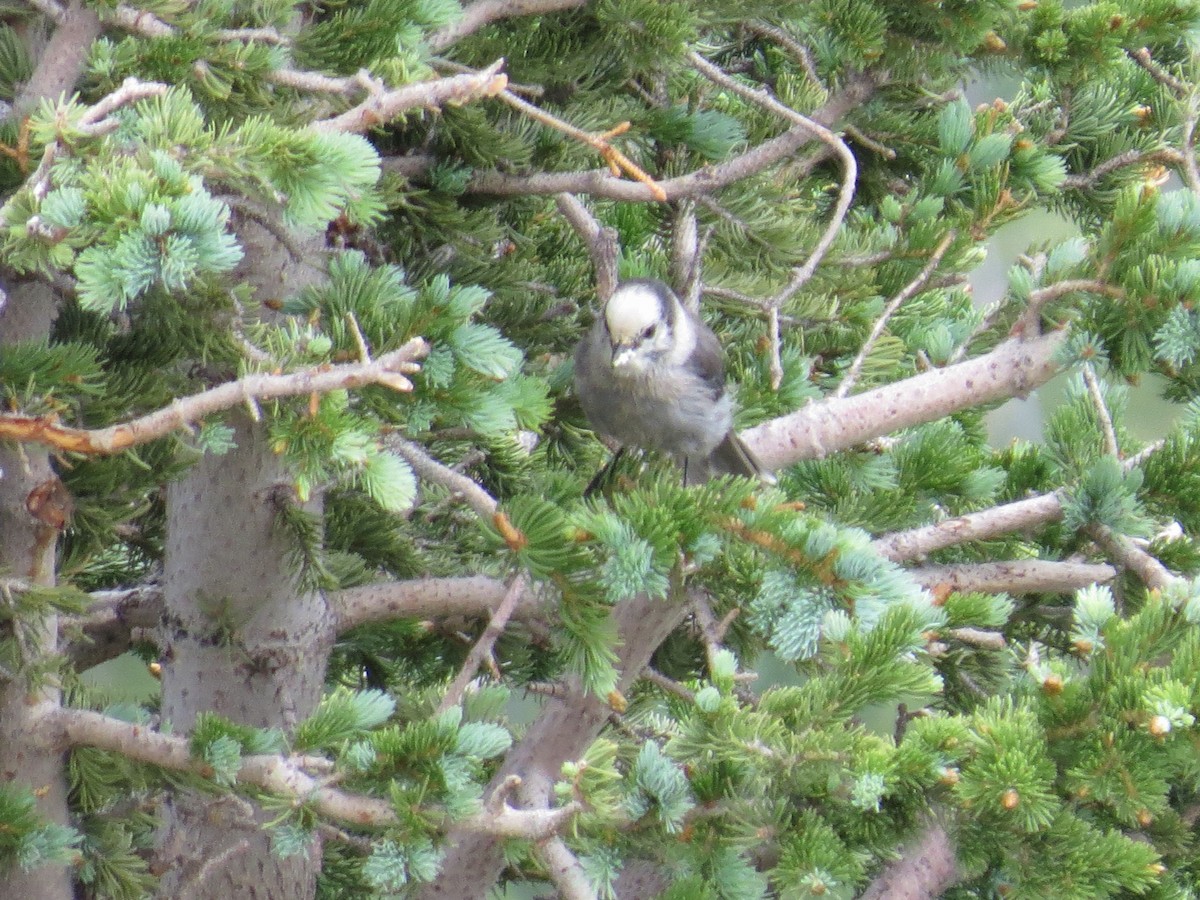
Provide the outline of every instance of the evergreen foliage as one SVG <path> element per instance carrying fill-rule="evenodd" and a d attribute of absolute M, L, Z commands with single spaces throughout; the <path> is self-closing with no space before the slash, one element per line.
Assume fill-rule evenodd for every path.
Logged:
<path fill-rule="evenodd" d="M 503 848 L 503 882 L 540 884 L 561 877 L 546 848 L 558 841 L 596 897 L 622 897 L 622 878 L 645 866 L 666 898 L 856 897 L 931 826 L 951 836 L 954 874 L 938 887 L 950 898 L 1188 898 L 1200 891 L 1196 812 L 1200 798 L 1200 181 L 1195 160 L 1198 3 L 1185 0 L 1015 2 L 593 0 L 453 31 L 475 7 L 442 0 L 333 0 L 316 3 L 90 3 L 103 22 L 72 94 L 43 98 L 0 123 L 0 314 L 27 282 L 57 291 L 52 327 L 0 345 L 0 463 L 51 441 L 56 484 L 21 500 L 59 550 L 54 579 L 0 569 L 0 681 L 39 709 L 57 704 L 187 742 L 186 767 L 47 725 L 65 756 L 69 822 L 41 815 L 36 784 L 0 784 L 0 865 L 10 872 L 69 865 L 82 897 L 136 898 L 159 891 L 157 809 L 165 797 L 241 795 L 260 812 L 279 860 L 321 856 L 318 897 L 414 896 L 451 878 L 455 841 L 487 832 Z M 168 485 L 237 449 L 241 428 L 256 428 L 286 475 L 269 497 L 272 537 L 287 547 L 288 589 L 338 619 L 336 641 L 300 648 L 328 664 L 323 700 L 270 727 L 206 710 L 187 726 L 162 719 L 159 693 L 117 705 L 73 665 L 113 590 L 158 585 L 169 535 Z M 723 344 L 742 429 L 827 401 L 849 421 L 868 416 L 872 440 L 792 455 L 774 487 L 728 476 L 687 488 L 668 459 L 628 453 L 599 492 L 584 493 L 608 452 L 589 430 L 571 387 L 571 349 L 596 312 L 598 243 L 615 240 L 614 272 L 698 289 L 702 315 Z M 846 401 L 1038 336 L 1059 336 L 1051 367 L 1072 371 L 1038 441 L 988 442 L 986 408 L 1045 379 L 1030 379 L 915 420 L 902 416 L 936 392 L 875 396 L 865 413 Z M 354 611 L 354 589 L 466 581 L 523 588 L 517 608 L 474 658 L 497 599 L 462 609 Z M 71 428 L 110 434 L 232 382 L 295 378 L 301 389 L 240 398 L 154 435 L 99 449 L 45 437 Z M 539 752 L 524 740 L 565 695 L 586 705 L 598 731 L 526 794 L 504 780 Z M 885 538 L 1053 494 L 1055 514 L 901 556 L 884 553 Z M 968 281 L 1001 227 L 1053 212 L 1073 229 L 1059 241 L 1031 232 L 991 307 L 975 304 Z M 43 60 L 30 51 L 27 23 L 53 3 L 0 12 L 0 99 L 15 103 Z M 1119 566 L 1104 584 L 971 581 L 990 563 Z M 252 666 L 227 597 L 207 598 L 205 642 L 227 649 L 233 693 Z M 510 93 L 432 95 L 385 112 L 388 88 L 428 91 L 503 59 Z M 806 129 L 737 88 L 825 121 L 856 159 L 852 205 L 838 222 L 843 159 Z M 256 281 L 255 227 L 279 240 L 294 266 L 319 262 L 319 279 Z M 1131 412 L 1150 383 L 1177 409 L 1161 443 L 1144 446 Z M 429 345 L 417 367 L 313 389 L 312 378 L 374 365 L 420 338 Z M 282 757 L 320 785 L 288 795 L 245 774 L 260 757 Z M 643 679 L 622 655 L 664 610 L 685 622 L 657 645 Z M 185 623 L 125 625 L 123 644 L 168 657 Z M 504 815 L 540 810 L 530 796 L 570 812 L 547 833 L 503 829 Z M 628 199 L 638 180 L 609 178 L 605 164 L 677 192 L 661 203 Z M 597 225 L 592 248 L 563 213 L 571 193 Z M 329 792 L 375 801 L 369 817 L 338 816 Z M 803 269 L 833 221 L 837 232 L 818 266 Z M 336 118 L 367 98 L 359 134 Z M 707 79 L 689 53 L 718 65 L 728 83 Z M 645 620 L 617 626 L 635 598 Z M 969 102 L 965 83 L 1003 96 Z M 466 692 L 445 695 L 469 660 Z M 769 167 L 755 155 L 787 145 Z"/>

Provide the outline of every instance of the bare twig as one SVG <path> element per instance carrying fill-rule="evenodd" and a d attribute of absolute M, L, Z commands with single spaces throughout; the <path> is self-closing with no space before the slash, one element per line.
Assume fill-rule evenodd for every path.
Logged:
<path fill-rule="evenodd" d="M 413 385 L 405 376 L 420 370 L 416 361 L 427 355 L 428 346 L 422 338 L 414 338 L 400 348 L 384 355 L 370 364 L 345 364 L 281 375 L 248 375 L 236 381 L 175 401 L 169 406 L 129 422 L 96 430 L 78 429 L 61 425 L 53 418 L 0 414 L 0 439 L 39 443 L 64 451 L 95 455 L 110 455 L 167 435 L 177 429 L 201 420 L 206 416 L 235 406 L 243 402 L 309 394 L 319 394 L 371 384 L 382 384 L 398 391 L 410 391 Z"/>
<path fill-rule="evenodd" d="M 861 349 L 851 364 L 833 396 L 840 398 L 847 396 L 857 379 L 865 361 L 892 316 L 904 302 L 916 294 L 925 284 L 939 265 L 946 251 L 955 238 L 957 233 L 952 229 L 943 238 L 934 250 L 924 268 L 890 300 L 873 326 Z"/>
<path fill-rule="evenodd" d="M 125 30 L 150 38 L 159 38 L 171 36 L 176 33 L 176 29 L 153 14 L 145 10 L 139 9 L 126 3 L 119 3 L 106 18 Z"/>
<path fill-rule="evenodd" d="M 647 681 L 663 690 L 680 698 L 689 703 L 695 703 L 695 694 L 688 688 L 677 681 L 668 677 L 652 667 L 647 665 L 641 676 Z"/>
<path fill-rule="evenodd" d="M 896 151 L 870 137 L 852 124 L 847 124 L 844 128 L 845 134 L 857 143 L 889 160 L 894 160 L 897 156 Z"/>
<path fill-rule="evenodd" d="M 1103 391 L 1090 362 L 1081 366 L 1082 376 L 1098 418 L 1101 428 L 1104 444 L 1105 453 L 1116 458 L 1119 453 L 1119 448 L 1114 423 L 1104 398 Z"/>
<path fill-rule="evenodd" d="M 1166 442 L 1165 439 L 1159 439 L 1149 444 L 1141 450 L 1122 461 L 1123 466 L 1127 471 L 1133 468 L 1140 466 L 1145 462 L 1155 453 L 1162 449 Z"/>
<path fill-rule="evenodd" d="M 617 234 L 614 229 L 602 226 L 577 197 L 570 194 L 559 194 L 556 198 L 557 207 L 583 241 L 594 266 L 599 299 L 603 303 L 615 290 L 618 278 L 618 253 Z"/>
<path fill-rule="evenodd" d="M 1187 96 L 1189 92 L 1188 85 L 1167 71 L 1154 61 L 1148 48 L 1144 47 L 1133 51 L 1128 51 L 1128 55 L 1142 68 L 1146 71 L 1159 83 L 1165 86 L 1181 98 Z"/>
<path fill-rule="evenodd" d="M 1197 164 L 1195 145 L 1198 112 L 1196 106 L 1196 100 L 1190 100 L 1185 114 L 1183 131 L 1181 137 L 1184 179 L 1189 189 L 1194 193 L 1200 190 L 1200 168 Z"/>
<path fill-rule="evenodd" d="M 365 69 L 349 76 L 330 76 L 323 73 L 298 70 L 286 67 L 269 72 L 269 80 L 280 86 L 316 94 L 334 94 L 346 96 L 354 96 L 361 93 L 376 95 L 383 93 L 385 89 L 381 81 Z"/>
<path fill-rule="evenodd" d="M 908 570 L 908 574 L 920 585 L 927 588 L 944 587 L 958 593 L 976 592 L 993 593 L 1067 593 L 1089 585 L 1111 581 L 1117 574 L 1115 569 L 1110 565 L 1027 559 L 1007 561 L 924 567 Z"/>
<path fill-rule="evenodd" d="M 1180 165 L 1184 162 L 1183 154 L 1170 148 L 1151 151 L 1133 149 L 1117 155 L 1097 165 L 1088 171 L 1067 176 L 1061 184 L 1064 189 L 1086 190 L 1092 188 L 1104 177 L 1124 167 L 1142 164 L 1161 163 Z"/>
<path fill-rule="evenodd" d="M 486 628 L 471 650 L 458 673 L 438 705 L 437 712 L 441 713 L 461 702 L 468 686 L 475 677 L 480 665 L 489 657 L 496 642 L 502 634 L 509 620 L 525 592 L 528 582 L 523 573 L 519 573 L 512 578 L 505 595 L 495 609 Z"/>
<path fill-rule="evenodd" d="M 664 202 L 668 199 L 666 193 L 653 178 L 612 144 L 609 139 L 627 131 L 630 123 L 624 122 L 604 133 L 596 134 L 582 130 L 507 90 L 502 90 L 496 94 L 502 101 L 535 121 L 566 134 L 570 137 L 595 149 L 609 166 L 610 173 L 615 177 L 622 173 L 646 186 L 654 200 Z"/>
<path fill-rule="evenodd" d="M 443 486 L 463 497 L 481 518 L 490 520 L 496 513 L 498 506 L 497 501 L 473 480 L 466 476 L 451 469 L 427 454 L 420 446 L 412 442 L 395 435 L 387 437 L 386 443 L 388 447 L 406 460 L 420 478 Z"/>
<path fill-rule="evenodd" d="M 1007 645 L 1004 635 L 998 632 L 966 627 L 948 629 L 944 634 L 961 642 L 984 649 L 1001 650 Z"/>

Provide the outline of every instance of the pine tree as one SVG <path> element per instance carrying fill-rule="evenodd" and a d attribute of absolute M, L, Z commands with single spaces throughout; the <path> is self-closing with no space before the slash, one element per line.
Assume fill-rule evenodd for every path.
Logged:
<path fill-rule="evenodd" d="M 0 895 L 25 898 L 482 896 L 509 885 L 572 897 L 1191 897 L 1200 891 L 1200 544 L 1200 173 L 1195 154 L 1200 6 L 1195 0 L 703 2 L 684 0 L 341 0 L 322 4 L 27 1 L 0 15 Z M 610 451 L 589 429 L 571 389 L 571 349 L 615 284 L 626 277 L 660 277 L 700 310 L 724 344 L 743 436 L 779 483 L 725 477 L 687 488 L 669 459 L 626 453 L 600 492 L 584 492 Z M 1071 223 L 1073 237 L 1030 237 L 995 304 L 974 304 L 968 280 L 1000 227 L 1048 211 Z M 1070 384 L 1037 440 L 990 445 L 985 412 L 1064 373 Z M 1141 443 L 1128 428 L 1129 389 L 1151 376 L 1177 412 L 1161 441 Z M 145 701 L 121 700 L 86 670 L 132 653 L 162 679 Z M 988 101 L 967 102 L 967 85 L 989 85 Z"/>

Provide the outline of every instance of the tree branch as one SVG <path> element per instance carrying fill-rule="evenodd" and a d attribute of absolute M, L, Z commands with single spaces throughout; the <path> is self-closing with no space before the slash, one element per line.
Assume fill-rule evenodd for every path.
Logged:
<path fill-rule="evenodd" d="M 1102 388 L 1091 363 L 1084 363 L 1081 368 L 1083 379 L 1099 421 L 1104 442 L 1105 453 L 1116 458 L 1119 454 L 1119 447 L 1114 423 L 1104 398 Z"/>
<path fill-rule="evenodd" d="M 940 896 L 959 879 L 955 848 L 943 825 L 932 823 L 904 850 L 900 858 L 889 864 L 861 896 L 859 900 L 930 900 Z"/>
<path fill-rule="evenodd" d="M 1110 565 L 1031 559 L 923 567 L 906 570 L 907 574 L 924 588 L 946 587 L 957 593 L 979 592 L 988 593 L 1069 593 L 1079 588 L 1112 580 L 1118 572 Z"/>
<path fill-rule="evenodd" d="M 380 90 L 352 108 L 332 118 L 313 122 L 309 127 L 320 132 L 346 132 L 361 133 L 393 119 L 406 110 L 418 107 L 434 108 L 446 105 L 460 105 L 484 97 L 494 97 L 504 91 L 507 85 L 507 76 L 499 71 L 504 62 L 502 58 L 477 74 L 455 75 L 407 85 L 387 91 Z"/>
<path fill-rule="evenodd" d="M 386 446 L 405 459 L 420 478 L 441 485 L 463 498 L 476 512 L 483 519 L 490 520 L 497 514 L 498 502 L 472 479 L 446 466 L 429 455 L 417 444 L 394 435 L 386 438 Z"/>
<path fill-rule="evenodd" d="M 433 33 L 427 42 L 434 51 L 440 51 L 492 22 L 507 18 L 540 14 L 575 8 L 585 5 L 589 0 L 478 0 L 463 9 L 461 19 Z"/>
<path fill-rule="evenodd" d="M 555 198 L 557 207 L 583 241 L 594 267 L 599 298 L 603 303 L 615 290 L 618 279 L 618 243 L 615 229 L 601 225 L 577 197 L 564 192 Z"/>
<path fill-rule="evenodd" d="M 158 628 L 163 610 L 163 598 L 161 586 L 154 584 L 123 590 L 95 592 L 91 596 L 93 603 L 84 616 L 60 617 L 59 623 L 61 642 L 59 648 L 81 671 L 116 657 L 130 649 L 136 631 Z"/>
<path fill-rule="evenodd" d="M 563 193 L 581 194 L 630 202 L 662 202 L 647 185 L 613 176 L 608 168 L 584 171 L 543 173 L 529 176 L 518 176 L 495 172 L 477 172 L 464 189 L 470 193 L 503 196 L 553 195 Z M 704 167 L 685 175 L 655 182 L 668 200 L 707 195 L 735 182 L 754 175 L 791 156 L 814 139 L 810 128 L 797 125 L 775 138 L 765 141 L 740 155 L 717 165 Z M 844 89 L 811 115 L 813 122 L 827 126 L 869 99 L 884 79 L 879 74 L 866 74 L 848 79 Z M 383 167 L 415 179 L 432 167 L 434 160 L 429 157 L 393 157 L 384 160 Z"/>
<path fill-rule="evenodd" d="M 414 338 L 400 348 L 390 352 L 369 363 L 355 363 L 324 367 L 283 375 L 252 375 L 176 401 L 169 406 L 129 422 L 96 430 L 78 429 L 60 425 L 55 418 L 0 414 L 0 439 L 43 444 L 62 451 L 96 455 L 111 455 L 165 436 L 208 415 L 251 401 L 309 394 L 316 394 L 380 383 L 398 391 L 412 391 L 412 383 L 404 376 L 420 370 L 416 361 L 428 354 L 428 344 L 421 338 Z"/>
<path fill-rule="evenodd" d="M 1117 533 L 1107 526 L 1095 524 L 1087 530 L 1120 565 L 1134 573 L 1148 588 L 1162 590 L 1177 579 L 1162 563 L 1148 553 L 1138 547 L 1128 538 Z"/>
<path fill-rule="evenodd" d="M 329 597 L 337 618 L 336 627 L 339 633 L 362 625 L 401 618 L 436 619 L 451 617 L 478 617 L 493 614 L 506 596 L 506 587 L 500 579 L 478 576 L 439 578 L 433 577 L 395 582 L 384 582 L 335 591 Z M 545 596 L 532 587 L 519 595 L 511 614 L 517 620 L 537 617 L 545 605 Z"/>
<path fill-rule="evenodd" d="M 439 714 L 460 703 L 467 688 L 485 659 L 489 657 L 496 642 L 502 634 L 517 605 L 526 592 L 528 580 L 523 573 L 518 573 L 512 578 L 504 596 L 494 610 L 486 628 L 469 653 L 461 668 L 438 705 L 436 712 Z"/>
<path fill-rule="evenodd" d="M 57 23 L 54 31 L 36 61 L 36 65 L 28 81 L 14 98 L 11 117 L 19 121 L 29 115 L 43 99 L 55 100 L 64 95 L 69 96 L 85 67 L 92 43 L 100 36 L 102 30 L 98 16 L 80 0 L 76 0 L 64 9 L 51 0 L 33 5 Z"/>
<path fill-rule="evenodd" d="M 705 77 L 722 87 L 792 122 L 796 126 L 806 129 L 817 139 L 826 144 L 838 157 L 842 163 L 843 177 L 836 206 L 830 221 L 806 262 L 796 270 L 792 280 L 784 291 L 772 300 L 773 306 L 780 307 L 809 280 L 836 238 L 853 199 L 858 167 L 853 153 L 841 138 L 820 122 L 800 113 L 777 100 L 764 89 L 749 88 L 727 74 L 694 51 L 689 51 L 688 59 Z"/>
<path fill-rule="evenodd" d="M 505 596 L 507 587 L 501 580 L 480 575 L 461 577 L 433 577 L 375 583 L 331 592 L 328 598 L 336 619 L 335 629 L 339 634 L 363 625 L 403 618 L 438 620 L 453 618 L 477 618 L 492 615 Z M 60 618 L 60 629 L 66 639 L 60 648 L 81 670 L 113 658 L 129 649 L 137 631 L 152 631 L 159 626 L 163 610 L 162 587 L 156 584 L 147 584 L 128 589 L 92 592 L 92 607 L 83 615 Z M 548 594 L 531 585 L 520 597 L 512 612 L 512 618 L 522 621 L 542 619 L 546 609 Z"/>
<path fill-rule="evenodd" d="M 40 723 L 54 743 L 63 749 L 84 745 L 114 751 L 132 760 L 210 778 L 215 774 L 209 764 L 191 756 L 189 741 L 186 737 L 162 734 L 146 726 L 127 722 L 87 710 L 45 705 Z M 259 788 L 310 806 L 326 818 L 361 827 L 382 827 L 399 823 L 390 801 L 341 791 L 306 773 L 300 765 L 313 761 L 265 754 L 243 757 L 236 778 L 238 784 Z M 461 831 L 498 837 L 542 840 L 557 834 L 583 807 L 576 801 L 555 809 L 517 810 L 502 802 L 451 826 Z"/>
<path fill-rule="evenodd" d="M 484 97 L 495 96 L 507 88 L 507 76 L 499 72 L 504 62 L 502 58 L 480 72 L 434 79 L 387 89 L 382 82 L 364 70 L 347 77 L 336 77 L 284 67 L 265 73 L 265 80 L 289 88 L 317 93 L 334 93 L 348 96 L 364 90 L 368 97 L 352 108 L 334 117 L 313 122 L 309 126 L 317 131 L 361 133 L 393 119 L 411 108 L 436 108 L 446 105 L 460 105 Z M 109 14 L 109 19 L 125 30 L 150 38 L 163 38 L 178 34 L 178 29 L 149 12 L 122 2 Z M 270 29 L 226 29 L 215 34 L 218 40 L 259 41 L 275 45 L 287 45 L 287 38 Z"/>
<path fill-rule="evenodd" d="M 935 271 L 946 251 L 956 236 L 956 232 L 952 228 L 943 238 L 920 273 L 906 285 L 890 300 L 877 320 L 862 347 L 851 364 L 833 396 L 839 398 L 846 397 L 856 381 L 867 356 L 882 333 L 888 321 L 904 302 L 916 294 L 925 284 Z"/>
<path fill-rule="evenodd" d="M 576 856 L 559 837 L 554 837 L 536 846 L 535 851 L 546 867 L 548 876 L 558 890 L 559 897 L 565 900 L 595 900 L 597 895 L 583 867 Z"/>
<path fill-rule="evenodd" d="M 563 696 L 549 699 L 539 715 L 505 759 L 490 788 L 493 794 L 504 789 L 512 775 L 519 773 L 523 780 L 520 797 L 523 806 L 532 809 L 546 807 L 553 796 L 553 786 L 565 761 L 579 758 L 608 722 L 612 711 L 604 699 L 582 691 L 576 682 Z M 646 666 L 654 650 L 681 621 L 686 609 L 684 604 L 653 600 L 642 595 L 619 602 L 613 613 L 621 639 L 617 650 L 620 673 L 616 691 L 625 692 Z M 504 866 L 503 846 L 493 837 L 472 838 L 450 832 L 441 882 L 436 891 L 424 889 L 418 897 L 480 897 L 492 887 Z"/>
<path fill-rule="evenodd" d="M 766 468 L 774 471 L 805 459 L 820 458 L 889 432 L 935 420 L 962 409 L 1026 394 L 1048 380 L 1060 370 L 1055 354 L 1065 335 L 1057 332 L 1027 340 L 1011 339 L 988 353 L 960 363 L 927 372 L 847 398 L 820 401 L 752 428 L 742 435 Z"/>
<path fill-rule="evenodd" d="M 874 549 L 882 556 L 896 562 L 919 559 L 944 548 L 970 542 L 986 540 L 1017 531 L 1023 531 L 1061 520 L 1063 513 L 1060 497 L 1055 493 L 1049 493 L 945 520 L 937 523 L 879 537 L 873 543 Z"/>
<path fill-rule="evenodd" d="M 213 771 L 207 763 L 192 757 L 187 738 L 159 733 L 147 726 L 126 722 L 91 711 L 54 706 L 47 708 L 43 716 L 43 725 L 61 748 L 89 746 L 118 752 L 129 759 L 176 771 L 193 773 L 205 777 L 212 777 Z M 280 756 L 259 755 L 243 757 L 237 776 L 237 783 L 259 788 L 312 805 L 324 815 L 336 820 L 361 826 L 383 826 L 396 823 L 395 813 L 388 801 L 344 792 L 327 786 L 303 771 L 292 761 Z"/>

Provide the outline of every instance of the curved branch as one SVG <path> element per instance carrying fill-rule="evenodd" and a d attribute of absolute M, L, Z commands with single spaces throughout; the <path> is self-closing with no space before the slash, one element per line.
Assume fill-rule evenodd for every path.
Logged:
<path fill-rule="evenodd" d="M 169 406 L 129 422 L 96 430 L 79 429 L 60 425 L 55 418 L 0 414 L 0 440 L 44 444 L 57 450 L 94 455 L 110 455 L 165 436 L 206 416 L 251 401 L 309 394 L 316 394 L 380 383 L 398 391 L 412 391 L 412 383 L 404 376 L 418 371 L 417 361 L 428 354 L 428 344 L 421 338 L 414 338 L 402 347 L 371 362 L 344 364 L 282 375 L 252 375 L 176 401 Z"/>

